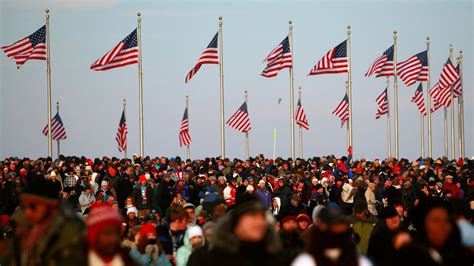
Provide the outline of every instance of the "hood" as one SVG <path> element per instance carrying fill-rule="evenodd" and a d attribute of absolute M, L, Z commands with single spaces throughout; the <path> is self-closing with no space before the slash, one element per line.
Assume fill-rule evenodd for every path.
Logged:
<path fill-rule="evenodd" d="M 278 204 L 278 208 L 281 208 L 281 201 L 280 197 L 275 197 L 272 199 L 276 200 L 277 204 Z"/>
<path fill-rule="evenodd" d="M 234 233 L 231 221 L 231 217 L 228 213 L 225 217 L 220 218 L 214 230 L 213 239 L 211 248 L 215 248 L 220 250 L 226 253 L 235 255 L 239 253 L 241 242 Z M 263 241 L 267 251 L 270 253 L 278 253 L 281 249 L 281 244 L 278 236 L 274 230 L 272 224 L 269 223 L 268 226 L 267 231 L 264 237 Z"/>

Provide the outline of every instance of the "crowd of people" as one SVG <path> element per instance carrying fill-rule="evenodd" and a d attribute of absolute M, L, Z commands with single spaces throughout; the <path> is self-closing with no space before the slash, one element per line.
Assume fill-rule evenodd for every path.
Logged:
<path fill-rule="evenodd" d="M 413 161 L 391 158 L 383 160 L 353 160 L 350 147 L 347 156 L 337 157 L 333 155 L 303 159 L 269 159 L 261 155 L 244 160 L 215 157 L 201 160 L 183 160 L 179 157 L 140 158 L 134 155 L 132 159 L 71 157 L 29 159 L 7 158 L 0 162 L 0 265 L 158 265 L 162 266 L 183 265 L 396 265 L 473 265 L 474 239 L 473 215 L 474 205 L 474 160 L 466 158 L 457 160 L 422 158 Z"/>

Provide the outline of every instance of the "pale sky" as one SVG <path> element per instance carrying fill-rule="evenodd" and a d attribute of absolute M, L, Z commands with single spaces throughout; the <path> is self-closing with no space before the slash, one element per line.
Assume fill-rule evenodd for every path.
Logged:
<path fill-rule="evenodd" d="M 187 85 L 184 78 L 218 29 L 218 16 L 223 16 L 225 95 L 225 120 L 229 118 L 243 102 L 245 89 L 249 92 L 248 106 L 252 127 L 250 134 L 250 154 L 273 155 L 273 129 L 277 130 L 277 156 L 290 157 L 289 70 L 282 70 L 277 77 L 269 79 L 259 75 L 265 66 L 262 61 L 288 33 L 288 19 L 293 21 L 295 96 L 300 85 L 303 89 L 302 101 L 311 129 L 304 132 L 304 157 L 332 154 L 341 155 L 346 151 L 346 132 L 332 112 L 344 95 L 346 74 L 307 76 L 310 70 L 323 55 L 346 38 L 346 25 L 352 25 L 353 140 L 355 157 L 386 158 L 386 117 L 375 121 L 376 107 L 375 99 L 385 87 L 385 79 L 367 78 L 363 75 L 375 59 L 393 43 L 392 32 L 398 30 L 398 62 L 426 49 L 425 36 L 431 36 L 431 85 L 437 82 L 443 64 L 449 55 L 449 44 L 453 43 L 455 59 L 462 48 L 464 55 L 464 69 L 466 156 L 474 156 L 473 127 L 473 2 L 460 0 L 414 1 L 200 1 L 50 0 L 0 0 L 0 45 L 8 45 L 29 35 L 44 24 L 44 8 L 50 8 L 53 117 L 57 100 L 61 103 L 60 113 L 69 138 L 61 143 L 61 153 L 86 157 L 119 156 L 115 136 L 122 109 L 122 99 L 127 99 L 128 153 L 139 153 L 138 88 L 137 65 L 101 72 L 90 71 L 89 66 L 131 32 L 136 26 L 136 11 L 142 11 L 143 70 L 145 154 L 153 156 L 185 156 L 185 149 L 179 147 L 178 131 L 184 108 L 186 94 L 190 97 L 189 113 L 192 157 L 219 156 L 219 65 L 204 65 Z M 34 158 L 47 155 L 47 138 L 40 133 L 47 121 L 46 90 L 46 61 L 29 61 L 18 71 L 14 62 L 2 54 L 0 58 L 0 157 L 13 156 Z M 417 158 L 420 153 L 420 114 L 411 100 L 418 83 L 408 88 L 399 81 L 399 123 L 400 157 Z M 226 126 L 226 157 L 244 157 L 244 135 Z M 443 110 L 432 114 L 434 157 L 443 155 Z"/>

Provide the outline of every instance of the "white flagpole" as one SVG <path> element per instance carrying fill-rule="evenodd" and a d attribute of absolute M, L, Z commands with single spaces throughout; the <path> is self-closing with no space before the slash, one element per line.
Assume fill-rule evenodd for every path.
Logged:
<path fill-rule="evenodd" d="M 245 157 L 247 161 L 249 158 L 249 136 L 248 132 L 245 132 Z M 247 105 L 247 109 L 248 107 L 248 93 L 249 92 L 245 91 L 245 102 Z"/>
<path fill-rule="evenodd" d="M 395 156 L 398 160 L 399 158 L 399 140 L 398 119 L 398 92 L 397 73 L 397 31 L 393 31 L 394 49 L 394 56 L 393 60 L 394 64 L 394 114 L 395 140 Z"/>
<path fill-rule="evenodd" d="M 451 86 L 451 96 L 450 94 L 451 100 L 451 146 L 451 159 L 456 159 L 456 155 L 455 138 L 455 118 L 454 99 L 454 95 L 453 86 Z M 451 43 L 449 48 L 450 54 L 450 60 L 452 64 L 453 62 L 453 48 Z"/>
<path fill-rule="evenodd" d="M 189 108 L 188 110 L 189 102 L 189 97 L 187 94 L 185 98 L 185 103 L 186 109 L 188 113 L 188 126 L 189 124 Z M 189 143 L 186 147 L 186 154 L 188 161 L 190 158 L 190 145 Z"/>
<path fill-rule="evenodd" d="M 143 158 L 144 156 L 144 135 L 143 102 L 143 98 L 142 77 L 142 54 L 141 33 L 141 14 L 139 11 L 137 14 L 138 18 L 137 19 L 138 24 L 137 31 L 138 44 L 139 52 L 138 73 L 139 87 L 139 120 L 140 140 L 140 157 Z"/>
<path fill-rule="evenodd" d="M 60 141 L 58 138 L 57 143 L 57 157 L 59 160 L 60 152 Z M 59 100 L 57 103 L 57 112 L 59 115 Z"/>
<path fill-rule="evenodd" d="M 294 120 L 294 79 L 293 66 L 292 66 L 289 71 L 290 71 L 290 114 L 291 128 L 290 126 L 291 134 L 291 157 L 294 161 L 295 159 L 295 142 L 294 129 L 295 125 Z M 292 31 L 293 25 L 292 27 L 292 22 L 290 19 L 289 24 L 289 41 L 290 51 L 293 59 L 293 44 Z"/>
<path fill-rule="evenodd" d="M 353 147 L 352 148 L 352 151 L 354 151 L 353 142 L 353 125 L 352 120 L 353 122 L 352 107 L 352 91 L 351 70 L 351 50 L 350 41 L 351 27 L 349 24 L 347 27 L 347 48 L 348 68 L 348 87 L 347 92 L 348 90 L 349 106 L 349 146 Z"/>
<path fill-rule="evenodd" d="M 273 158 L 275 161 L 276 157 L 276 145 L 277 131 L 278 130 L 274 129 L 273 134 Z"/>
<path fill-rule="evenodd" d="M 428 118 L 428 157 L 432 159 L 432 128 L 431 111 L 432 105 L 430 81 L 430 72 L 431 68 L 430 61 L 430 48 L 429 50 L 430 42 L 430 38 L 428 35 L 426 38 L 427 51 L 428 69 L 427 91 L 428 107 L 428 114 L 427 112 Z"/>
<path fill-rule="evenodd" d="M 51 85 L 51 64 L 50 59 L 51 55 L 50 50 L 50 38 L 49 17 L 50 19 L 49 10 L 47 9 L 45 10 L 46 26 L 46 30 L 47 62 L 47 112 L 48 120 L 47 118 L 48 124 L 48 157 L 52 157 L 52 138 L 51 117 L 52 119 L 51 110 L 51 90 L 52 92 Z"/>
<path fill-rule="evenodd" d="M 222 34 L 223 32 L 222 27 L 223 23 L 222 20 L 222 16 L 219 16 L 219 23 L 218 21 L 219 29 L 219 41 L 218 45 L 219 49 L 219 56 L 220 90 L 220 124 L 221 146 L 221 158 L 224 159 L 225 157 L 225 128 L 224 123 L 225 125 L 224 116 L 224 84 L 223 61 L 223 38 Z"/>
<path fill-rule="evenodd" d="M 123 110 L 125 118 L 126 118 L 126 99 L 123 99 Z M 125 148 L 123 152 L 124 152 L 124 158 L 127 159 L 127 148 Z"/>

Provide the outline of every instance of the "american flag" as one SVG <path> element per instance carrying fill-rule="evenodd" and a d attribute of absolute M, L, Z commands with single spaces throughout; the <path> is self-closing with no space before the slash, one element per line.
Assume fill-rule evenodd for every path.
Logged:
<path fill-rule="evenodd" d="M 420 83 L 416 91 L 415 90 L 415 95 L 413 96 L 411 101 L 415 103 L 420 112 L 423 116 L 427 115 L 425 106 L 424 101 L 423 90 L 421 82 Z"/>
<path fill-rule="evenodd" d="M 51 129 L 52 139 L 55 140 L 65 140 L 67 137 L 66 131 L 62 121 L 59 115 L 59 113 L 57 113 L 51 120 Z M 48 134 L 48 125 L 47 123 L 43 130 L 43 135 L 47 136 Z"/>
<path fill-rule="evenodd" d="M 27 37 L 23 39 L 18 41 L 11 45 L 1 47 L 5 54 L 10 58 L 15 60 L 17 65 L 18 70 L 26 61 L 31 60 L 47 60 L 46 35 L 46 26 L 42 26 L 41 28 L 32 34 Z"/>
<path fill-rule="evenodd" d="M 376 77 L 391 76 L 395 75 L 394 74 L 393 60 L 394 52 L 394 47 L 393 45 L 385 51 L 380 57 L 376 59 L 372 65 L 367 71 L 365 74 L 366 78 L 376 73 Z"/>
<path fill-rule="evenodd" d="M 344 73 L 348 72 L 348 69 L 347 40 L 345 40 L 327 53 L 313 68 L 310 72 L 309 75 L 329 74 Z"/>
<path fill-rule="evenodd" d="M 461 96 L 462 94 L 462 87 L 460 73 L 460 67 L 458 63 L 458 67 L 457 65 L 456 70 L 459 76 L 459 78 L 454 82 L 453 87 L 453 92 L 455 97 Z"/>
<path fill-rule="evenodd" d="M 450 58 L 449 57 L 441 72 L 439 80 L 439 83 L 442 88 L 449 87 L 455 82 L 459 79 L 459 73 L 451 62 Z"/>
<path fill-rule="evenodd" d="M 295 118 L 296 123 L 303 128 L 307 130 L 309 130 L 309 126 L 307 118 L 304 110 L 301 104 L 301 100 L 299 99 L 297 104 L 297 108 Z"/>
<path fill-rule="evenodd" d="M 379 119 L 381 116 L 389 113 L 389 109 L 388 98 L 387 89 L 386 89 L 377 97 L 376 102 L 378 106 L 377 112 L 376 115 L 376 119 Z"/>
<path fill-rule="evenodd" d="M 428 64 L 427 51 L 424 51 L 413 56 L 404 61 L 397 64 L 397 74 L 405 84 L 405 85 L 410 86 L 416 83 L 416 81 L 428 81 L 428 76 L 429 68 Z"/>
<path fill-rule="evenodd" d="M 430 92 L 433 100 L 434 105 L 431 109 L 431 112 L 434 112 L 443 106 L 449 106 L 451 102 L 451 98 L 450 91 L 449 87 L 445 88 L 441 88 L 437 82 L 434 87 L 433 87 Z"/>
<path fill-rule="evenodd" d="M 179 131 L 179 139 L 180 145 L 181 147 L 189 145 L 191 142 L 191 137 L 189 133 L 189 124 L 188 113 L 188 109 L 186 108 L 182 119 Z"/>
<path fill-rule="evenodd" d="M 116 140 L 118 145 L 118 148 L 119 152 L 123 152 L 127 150 L 127 138 L 128 130 L 126 122 L 125 111 L 123 111 L 122 114 L 119 124 L 118 129 L 116 136 Z"/>
<path fill-rule="evenodd" d="M 277 76 L 278 72 L 283 69 L 292 67 L 292 54 L 290 49 L 289 40 L 287 36 L 264 60 L 267 65 L 265 69 L 262 71 L 261 75 L 265 77 L 269 78 Z"/>
<path fill-rule="evenodd" d="M 232 115 L 226 123 L 228 125 L 238 131 L 245 133 L 249 131 L 250 131 L 251 127 L 250 121 L 248 113 L 247 106 L 246 102 L 244 102 L 240 108 Z"/>
<path fill-rule="evenodd" d="M 336 108 L 332 113 L 334 115 L 340 118 L 341 122 L 341 127 L 343 126 L 345 122 L 349 120 L 349 100 L 347 94 L 346 94 L 342 100 Z"/>
<path fill-rule="evenodd" d="M 217 32 L 207 47 L 201 55 L 197 63 L 194 67 L 194 68 L 190 70 L 185 79 L 185 83 L 189 83 L 188 82 L 198 71 L 202 65 L 207 64 L 219 64 L 218 51 L 218 34 Z"/>
<path fill-rule="evenodd" d="M 137 28 L 124 39 L 102 57 L 93 63 L 89 68 L 96 71 L 103 71 L 115 68 L 121 67 L 132 64 L 137 64 L 139 61 L 139 53 L 137 35 Z"/>

